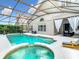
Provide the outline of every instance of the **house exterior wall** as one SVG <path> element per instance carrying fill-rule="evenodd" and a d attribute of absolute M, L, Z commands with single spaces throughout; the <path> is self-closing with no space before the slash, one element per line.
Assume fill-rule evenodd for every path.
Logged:
<path fill-rule="evenodd" d="M 31 22 L 29 26 L 31 27 L 32 26 L 33 27 L 33 31 L 35 31 L 39 34 L 52 35 L 56 34 L 57 32 L 54 21 L 54 16 L 56 15 L 49 14 L 48 15 L 42 16 L 38 18 Z M 50 2 L 46 2 L 40 7 L 40 11 L 41 10 L 49 8 L 53 8 L 54 7 Z M 38 25 L 46 25 L 46 31 L 45 32 L 41 31 L 38 31 Z M 54 2 L 56 1 L 52 2 L 57 5 L 61 6 L 62 5 L 58 2 Z M 55 9 L 51 11 L 51 10 L 48 12 L 56 11 L 57 10 L 58 11 L 56 7 Z M 40 22 L 40 19 L 43 18 L 45 18 L 43 19 L 45 20 Z M 32 7 L 29 11 L 30 13 L 30 10 L 34 10 L 33 9 Z M 37 14 L 41 15 L 39 11 Z M 38 4 L 40 2 L 39 0 Z M 45 0 L 40 0 L 43 1 Z"/>
<path fill-rule="evenodd" d="M 33 21 L 33 22 L 29 25 L 33 27 L 33 31 L 35 31 L 39 34 L 52 35 L 56 34 L 54 32 L 54 23 L 52 15 L 47 15 L 42 17 L 41 17 Z M 38 25 L 46 25 L 46 31 L 38 31 Z M 40 21 L 41 18 L 44 18 L 44 21 Z"/>
<path fill-rule="evenodd" d="M 73 13 L 63 13 L 65 14 L 61 13 L 57 14 L 59 13 L 55 14 L 50 14 L 44 16 L 42 16 L 38 18 L 31 22 L 32 23 L 28 26 L 32 27 L 31 26 L 33 27 L 33 31 L 35 31 L 39 34 L 53 35 L 57 33 L 56 26 L 55 28 L 54 20 L 53 19 L 66 18 L 67 17 L 77 15 Z M 56 7 L 49 2 L 45 2 L 40 8 L 40 10 L 47 9 L 47 8 L 51 8 Z M 38 31 L 38 25 L 46 25 L 46 32 L 40 31 Z M 54 9 L 46 11 L 46 12 L 50 12 L 51 13 L 53 10 L 53 12 L 60 11 L 56 8 L 54 8 Z M 63 33 L 63 25 L 65 21 L 66 23 L 65 19 L 62 23 L 60 30 L 60 33 Z M 33 9 L 32 7 L 31 10 L 30 8 L 28 12 L 33 14 L 35 11 L 34 7 Z M 58 6 L 64 6 L 62 4 L 54 1 L 53 3 Z M 44 12 L 38 12 L 34 15 L 40 15 Z M 40 22 L 40 19 L 43 18 L 45 18 L 43 19 L 45 20 Z M 21 24 L 23 20 L 23 18 L 21 22 L 21 19 L 19 23 Z M 42 2 L 40 1 L 45 1 L 43 0 L 39 1 Z M 74 8 L 75 7 L 71 8 L 74 9 Z M 27 23 L 26 21 L 25 25 Z M 37 7 L 39 6 L 34 6 Z M 69 5 L 71 5 L 70 3 Z M 73 5 L 74 5 L 74 4 L 73 3 Z M 63 9 L 62 8 L 62 10 L 63 10 Z M 38 2 L 38 3 L 39 3 L 39 2 Z"/>

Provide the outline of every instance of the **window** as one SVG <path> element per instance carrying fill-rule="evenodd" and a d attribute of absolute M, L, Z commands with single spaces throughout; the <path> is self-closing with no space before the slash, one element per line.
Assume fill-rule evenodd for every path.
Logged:
<path fill-rule="evenodd" d="M 45 33 L 46 29 L 46 25 L 38 25 L 38 31 L 44 31 Z"/>
<path fill-rule="evenodd" d="M 29 31 L 33 31 L 33 26 L 30 26 L 29 29 Z"/>
<path fill-rule="evenodd" d="M 46 31 L 46 25 L 44 25 L 44 31 Z"/>
<path fill-rule="evenodd" d="M 44 18 L 41 18 L 40 21 L 44 21 Z"/>

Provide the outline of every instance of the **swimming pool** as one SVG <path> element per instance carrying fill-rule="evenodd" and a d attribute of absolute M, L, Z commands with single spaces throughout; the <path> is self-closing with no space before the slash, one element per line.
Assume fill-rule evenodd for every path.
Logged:
<path fill-rule="evenodd" d="M 50 44 L 55 42 L 56 41 L 51 38 L 49 38 L 38 36 L 32 36 L 21 34 L 23 35 L 18 34 L 16 35 L 7 35 L 8 39 L 12 45 L 14 45 L 24 43 L 35 44 L 33 43 L 39 42 L 43 43 Z"/>
<path fill-rule="evenodd" d="M 11 51 L 6 55 L 5 56 L 3 59 L 54 59 L 55 56 L 54 55 L 53 51 L 50 51 L 52 50 L 44 46 L 39 45 L 35 45 L 29 46 L 31 45 L 25 45 L 27 46 L 22 46 L 18 48 L 14 49 Z"/>

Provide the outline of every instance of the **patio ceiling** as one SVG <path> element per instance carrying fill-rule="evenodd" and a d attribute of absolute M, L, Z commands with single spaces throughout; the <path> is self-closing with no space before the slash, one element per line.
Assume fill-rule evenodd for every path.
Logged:
<path fill-rule="evenodd" d="M 40 17 L 47 15 L 52 15 L 53 19 L 66 18 L 67 17 L 78 16 L 79 14 L 79 2 L 78 4 L 79 0 L 78 2 L 74 2 L 59 0 L 40 0 L 40 2 L 36 3 L 38 4 L 32 5 L 27 3 L 22 0 L 13 0 L 17 3 L 13 6 L 15 7 L 10 8 L 6 6 L 2 5 L 0 5 L 0 9 L 2 12 L 2 9 L 6 8 L 12 10 L 12 13 L 11 11 L 10 15 L 8 15 L 0 13 L 0 22 L 2 22 L 14 23 L 18 22 L 20 20 L 24 19 L 26 20 L 22 21 L 22 25 L 24 23 L 30 23 L 34 20 Z M 19 3 L 25 5 L 25 6 L 29 6 L 30 8 L 29 7 L 28 12 L 26 11 L 21 10 L 17 9 L 16 8 Z M 17 13 L 14 15 L 12 15 L 13 13 Z M 16 22 L 13 21 L 14 18 L 16 21 Z M 9 19 L 7 21 L 4 19 Z"/>

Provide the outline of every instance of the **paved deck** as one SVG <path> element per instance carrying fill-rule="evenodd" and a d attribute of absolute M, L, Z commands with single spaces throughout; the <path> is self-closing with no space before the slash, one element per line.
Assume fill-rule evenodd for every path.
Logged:
<path fill-rule="evenodd" d="M 6 36 L 7 35 L 0 35 L 0 55 L 0 59 L 3 59 L 1 57 L 2 57 L 6 50 L 8 50 L 11 46 Z"/>

